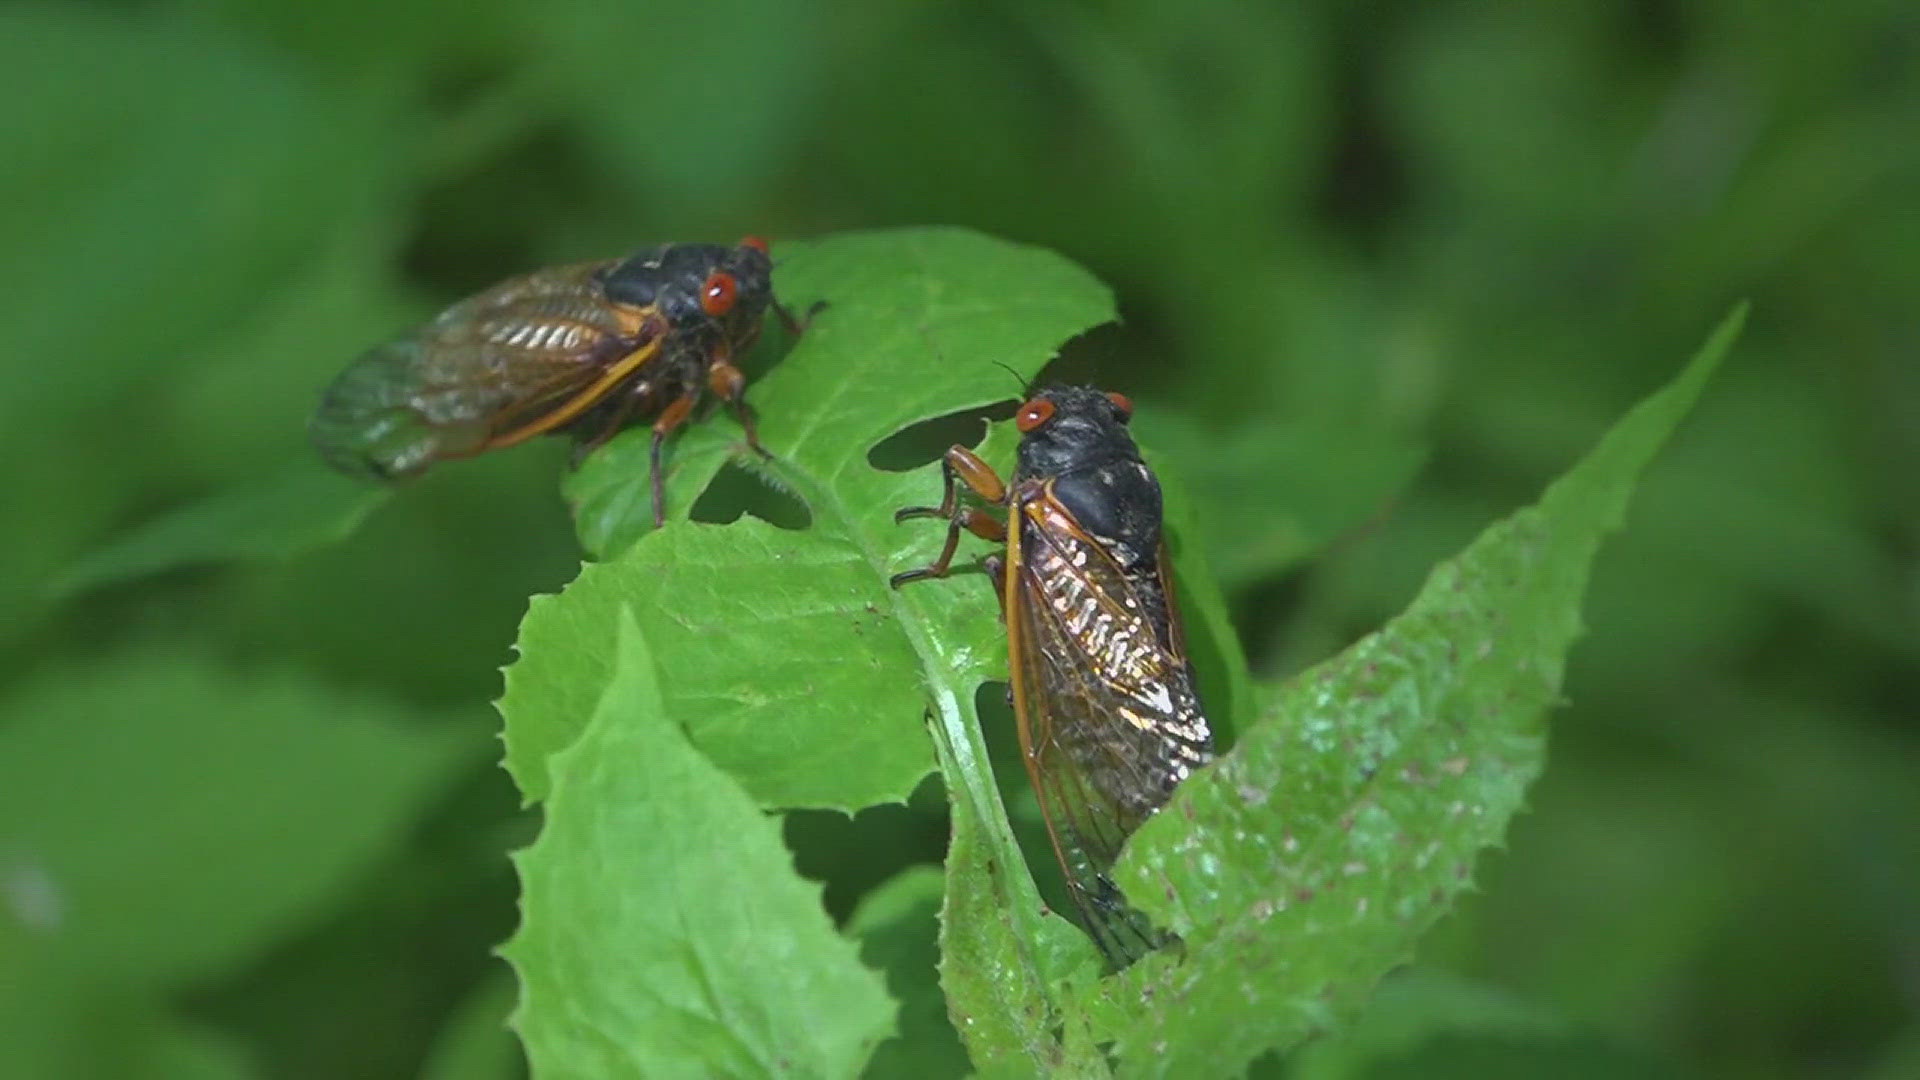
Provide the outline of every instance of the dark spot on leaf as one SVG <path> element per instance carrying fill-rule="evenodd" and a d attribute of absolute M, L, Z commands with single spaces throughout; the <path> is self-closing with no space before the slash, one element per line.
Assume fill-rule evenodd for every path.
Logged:
<path fill-rule="evenodd" d="M 953 445 L 977 446 L 987 432 L 989 422 L 1011 418 L 1018 403 L 1010 398 L 987 406 L 949 414 L 912 424 L 875 444 L 868 452 L 868 462 L 876 469 L 895 472 L 909 471 L 937 460 Z"/>
<path fill-rule="evenodd" d="M 1310 887 L 1302 887 L 1295 890 L 1295 898 L 1297 902 L 1304 903 L 1311 902 L 1315 897 L 1315 890 Z"/>

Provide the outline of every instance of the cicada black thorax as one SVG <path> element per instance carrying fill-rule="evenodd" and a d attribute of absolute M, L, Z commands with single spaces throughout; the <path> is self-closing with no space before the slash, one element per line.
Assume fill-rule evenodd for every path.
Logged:
<path fill-rule="evenodd" d="M 599 403 L 569 427 L 589 436 L 617 425 L 622 415 L 652 416 L 683 397 L 700 395 L 708 388 L 716 363 L 728 369 L 757 342 L 765 314 L 773 303 L 770 256 L 755 243 L 735 246 L 693 243 L 668 243 L 645 249 L 600 270 L 596 278 L 608 304 L 642 314 L 657 327 L 658 353 L 623 392 Z"/>
<path fill-rule="evenodd" d="M 1161 645 L 1171 648 L 1171 610 L 1162 585 L 1162 496 L 1159 484 L 1123 425 L 1099 420 L 1100 413 L 1117 409 L 1104 394 L 1085 388 L 1059 388 L 1048 391 L 1057 408 L 1045 425 L 1028 434 L 1019 445 L 1014 481 L 1015 501 L 1044 495 L 1068 515 L 1069 520 L 1116 563 L 1146 608 L 1142 613 L 1158 633 Z"/>

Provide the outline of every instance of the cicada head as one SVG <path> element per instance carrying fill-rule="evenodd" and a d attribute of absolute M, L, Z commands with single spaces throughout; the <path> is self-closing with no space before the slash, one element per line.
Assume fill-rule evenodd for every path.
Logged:
<path fill-rule="evenodd" d="M 1132 407 L 1125 397 L 1086 387 L 1047 387 L 1025 402 L 1015 414 L 1015 424 L 1023 436 L 1018 451 L 1018 475 L 1042 477 L 1066 474 L 1117 461 L 1140 462 L 1140 453 L 1126 427 Z"/>
<path fill-rule="evenodd" d="M 1014 416 L 1021 435 L 1015 481 L 1046 479 L 1050 496 L 1069 511 L 1081 527 L 1100 539 L 1128 567 L 1150 559 L 1160 543 L 1161 491 L 1126 427 L 1132 415 L 1132 403 L 1124 396 L 1087 387 L 1049 387 L 1029 399 Z"/>
<path fill-rule="evenodd" d="M 642 251 L 610 268 L 604 282 L 607 298 L 616 304 L 656 310 L 675 334 L 694 334 L 710 339 L 708 345 L 742 348 L 756 337 L 762 318 L 772 301 L 771 260 L 764 242 L 751 239 L 734 246 L 683 243 L 663 245 Z"/>

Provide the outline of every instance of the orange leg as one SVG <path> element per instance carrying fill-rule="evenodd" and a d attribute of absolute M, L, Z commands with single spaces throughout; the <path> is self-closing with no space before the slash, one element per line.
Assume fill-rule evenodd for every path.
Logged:
<path fill-rule="evenodd" d="M 977 508 L 959 506 L 958 483 L 963 482 L 976 495 L 993 504 L 1004 505 L 1007 493 L 1004 484 L 987 464 L 965 447 L 956 446 L 950 448 L 943 460 L 944 493 L 940 507 L 908 507 L 895 513 L 896 523 L 917 517 L 937 516 L 948 518 L 948 530 L 941 552 L 930 565 L 893 575 L 889 584 L 895 588 L 912 581 L 946 576 L 956 552 L 961 529 L 992 542 L 1003 543 L 1007 536 L 1006 525 Z"/>
<path fill-rule="evenodd" d="M 747 445 L 763 457 L 772 458 L 771 454 L 760 444 L 753 416 L 744 403 L 745 379 L 743 373 L 726 356 L 716 356 L 710 363 L 708 369 L 708 382 L 713 392 L 729 404 L 735 412 L 745 432 Z"/>
<path fill-rule="evenodd" d="M 962 508 L 952 516 L 941 554 L 928 566 L 903 572 L 892 576 L 889 584 L 895 588 L 912 581 L 946 576 L 957 549 L 959 534 L 962 529 L 989 541 L 1005 542 L 1006 530 L 1002 523 L 976 508 Z"/>
<path fill-rule="evenodd" d="M 955 513 L 958 495 L 956 481 L 964 481 L 968 488 L 985 501 L 998 505 L 1006 504 L 1006 487 L 990 466 L 964 446 L 954 445 L 943 455 L 942 468 L 944 485 L 942 501 L 938 507 L 906 507 L 895 512 L 896 523 L 919 517 L 936 517 L 951 518 Z"/>
<path fill-rule="evenodd" d="M 698 391 L 689 391 L 669 404 L 654 423 L 650 454 L 650 472 L 655 528 L 664 523 L 664 486 L 662 464 L 662 450 L 665 439 L 687 421 L 698 398 Z"/>

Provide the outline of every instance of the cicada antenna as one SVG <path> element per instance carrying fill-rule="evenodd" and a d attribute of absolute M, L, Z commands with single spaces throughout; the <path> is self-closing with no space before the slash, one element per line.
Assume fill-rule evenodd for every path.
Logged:
<path fill-rule="evenodd" d="M 993 361 L 996 365 L 1001 367 L 1014 377 L 1021 390 L 1021 400 L 1027 400 L 1033 396 L 1034 382 L 1022 376 L 1019 372 L 1003 362 Z"/>

